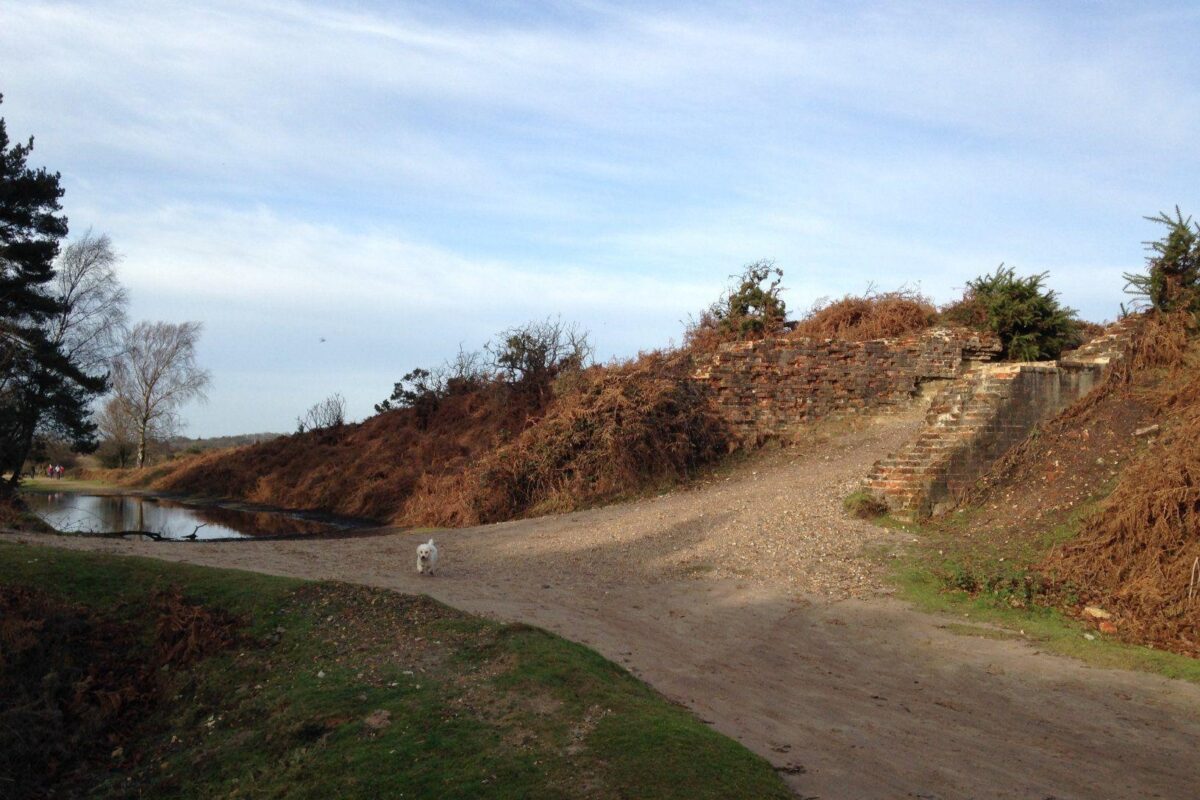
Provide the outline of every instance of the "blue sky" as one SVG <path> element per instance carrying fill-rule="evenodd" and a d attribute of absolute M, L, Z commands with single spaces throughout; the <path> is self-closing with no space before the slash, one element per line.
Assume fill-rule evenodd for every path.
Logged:
<path fill-rule="evenodd" d="M 215 376 L 209 403 L 186 409 L 191 436 L 291 428 L 304 408 L 338 390 L 361 419 L 404 372 L 476 346 L 507 325 L 560 313 L 592 330 L 601 356 L 627 355 L 679 339 L 682 320 L 718 296 L 731 273 L 759 258 L 773 258 L 785 270 L 789 304 L 800 310 L 821 297 L 908 284 L 946 302 L 971 278 L 1004 262 L 1023 272 L 1051 272 L 1050 284 L 1089 319 L 1112 319 L 1122 298 L 1120 274 L 1143 264 L 1142 241 L 1159 235 L 1142 217 L 1175 206 L 1199 213 L 1200 7 L 1193 3 L 781 3 L 777 4 L 124 2 L 76 3 L 0 0 L 0 111 L 14 137 L 36 136 L 35 160 L 63 173 L 71 229 L 108 232 L 121 252 L 134 317 L 205 322 L 200 358 Z"/>

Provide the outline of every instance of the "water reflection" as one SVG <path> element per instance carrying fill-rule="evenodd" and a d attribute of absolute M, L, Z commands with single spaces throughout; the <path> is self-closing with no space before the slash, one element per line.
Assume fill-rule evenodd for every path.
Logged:
<path fill-rule="evenodd" d="M 56 493 L 31 493 L 23 496 L 30 510 L 58 530 L 102 533 L 133 531 L 149 531 L 171 539 L 220 539 L 275 535 L 294 535 L 327 533 L 339 530 L 341 526 L 299 518 L 283 513 L 250 512 L 210 506 L 197 506 L 160 498 L 113 495 L 107 496 L 60 492 Z"/>

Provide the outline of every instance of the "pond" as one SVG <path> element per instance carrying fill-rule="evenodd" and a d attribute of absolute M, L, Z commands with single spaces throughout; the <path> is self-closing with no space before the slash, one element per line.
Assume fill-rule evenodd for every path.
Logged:
<path fill-rule="evenodd" d="M 22 495 L 30 510 L 57 530 L 102 533 L 133 531 L 153 532 L 169 539 L 233 539 L 272 536 L 289 536 L 339 533 L 361 525 L 351 522 L 318 521 L 282 511 L 249 511 L 210 505 L 200 505 L 162 498 L 130 495 L 99 495 L 69 492 L 32 492 Z"/>

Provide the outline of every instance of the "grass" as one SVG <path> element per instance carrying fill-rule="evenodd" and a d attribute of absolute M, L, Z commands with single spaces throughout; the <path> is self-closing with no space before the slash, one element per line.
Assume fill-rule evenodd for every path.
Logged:
<path fill-rule="evenodd" d="M 1045 651 L 1075 657 L 1095 666 L 1144 671 L 1200 683 L 1200 660 L 1121 641 L 1063 613 L 1061 608 L 1049 604 L 1056 598 L 1042 593 L 1040 576 L 1025 565 L 1037 563 L 1050 548 L 1077 535 L 1080 522 L 1095 506 L 1095 501 L 1078 505 L 1069 515 L 1051 521 L 1033 536 L 1002 538 L 993 536 L 976 524 L 974 510 L 968 509 L 932 524 L 890 524 L 914 535 L 903 556 L 892 561 L 892 576 L 902 597 L 924 611 L 938 612 L 1015 632 Z M 946 628 L 964 635 L 985 635 L 972 624 L 960 629 L 952 622 Z M 1055 599 L 1073 605 L 1070 594 Z M 880 524 L 892 522 L 885 517 Z"/>
<path fill-rule="evenodd" d="M 866 489 L 858 489 L 843 499 L 843 507 L 846 512 L 857 518 L 871 520 L 886 516 L 888 512 L 888 506 L 873 493 Z"/>
<path fill-rule="evenodd" d="M 20 487 L 22 491 L 33 492 L 78 492 L 114 490 L 114 484 L 99 480 L 87 480 L 70 478 L 54 479 L 43 477 L 34 477 L 21 480 Z"/>
<path fill-rule="evenodd" d="M 1014 631 L 1043 650 L 1076 658 L 1094 666 L 1144 671 L 1200 684 L 1200 661 L 1184 656 L 1119 641 L 1065 615 L 1055 608 L 1035 605 L 1022 608 L 1012 607 L 1002 594 L 983 592 L 972 594 L 966 591 L 947 587 L 945 581 L 927 569 L 909 561 L 896 570 L 895 577 L 903 598 L 925 611 L 939 612 Z M 966 635 L 983 635 L 973 625 L 960 630 L 950 623 L 947 629 Z M 1085 634 L 1095 637 L 1089 640 Z"/>
<path fill-rule="evenodd" d="M 783 798 L 791 795 L 767 762 L 709 728 L 594 651 L 531 627 L 496 623 L 457 612 L 428 599 L 344 584 L 308 582 L 235 571 L 0 543 L 0 585 L 37 587 L 67 602 L 87 606 L 120 623 L 139 626 L 147 643 L 153 639 L 155 620 L 145 611 L 155 590 L 179 586 L 188 602 L 230 613 L 243 620 L 238 645 L 181 670 L 162 673 L 158 703 L 122 743 L 123 756 L 93 765 L 91 797 L 270 798 L 438 797 L 443 798 Z"/>

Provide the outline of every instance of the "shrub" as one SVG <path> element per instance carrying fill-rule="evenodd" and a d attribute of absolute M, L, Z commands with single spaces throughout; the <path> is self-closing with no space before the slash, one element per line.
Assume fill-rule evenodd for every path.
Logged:
<path fill-rule="evenodd" d="M 398 409 L 413 409 L 419 426 L 424 429 L 444 399 L 452 395 L 468 394 L 484 387 L 492 380 L 491 375 L 484 369 L 482 353 L 475 351 L 466 351 L 461 348 L 455 358 L 432 370 L 416 368 L 406 374 L 394 385 L 392 395 L 374 406 L 376 413 L 383 413 Z"/>
<path fill-rule="evenodd" d="M 741 274 L 731 276 L 731 286 L 722 298 L 700 313 L 699 318 L 691 323 L 685 333 L 685 342 L 688 347 L 707 350 L 719 342 L 761 338 L 783 329 L 786 316 L 786 305 L 781 296 L 783 272 L 770 260 L 761 260 L 746 266 Z"/>
<path fill-rule="evenodd" d="M 432 371 L 422 368 L 415 368 L 403 376 L 400 381 L 394 384 L 393 391 L 389 397 L 374 406 L 376 413 L 383 413 L 397 409 L 412 408 L 420 427 L 425 427 L 447 392 L 446 381 L 441 370 Z"/>
<path fill-rule="evenodd" d="M 969 282 L 962 299 L 944 309 L 942 315 L 944 320 L 980 329 L 991 330 L 998 335 L 1007 358 L 1016 361 L 1033 361 L 1057 358 L 1061 352 L 1081 343 L 1080 327 L 1074 310 L 1061 305 L 1055 292 L 1044 287 L 1047 272 L 1018 278 L 1014 270 L 1001 264 L 994 273 L 981 276 Z"/>
<path fill-rule="evenodd" d="M 1147 259 L 1147 272 L 1143 274 L 1124 273 L 1126 292 L 1134 296 L 1136 305 L 1146 305 L 1160 312 L 1169 312 L 1179 310 L 1200 310 L 1200 225 L 1194 224 L 1191 217 L 1184 219 L 1177 205 L 1174 219 L 1165 213 L 1145 219 L 1165 226 L 1168 230 L 1163 239 L 1145 243 L 1152 254 Z"/>
<path fill-rule="evenodd" d="M 341 427 L 345 422 L 345 399 L 340 393 L 336 393 L 310 407 L 303 416 L 297 418 L 297 433 Z"/>
<path fill-rule="evenodd" d="M 564 372 L 582 370 L 591 359 L 593 352 L 588 333 L 574 324 L 565 324 L 558 318 L 549 318 L 540 322 L 531 322 L 502 331 L 485 348 L 492 360 L 492 365 L 503 377 L 509 385 L 543 395 L 555 377 Z"/>
<path fill-rule="evenodd" d="M 861 296 L 847 295 L 837 302 L 819 301 L 793 329 L 797 335 L 816 338 L 834 338 L 852 341 L 863 341 L 900 336 L 908 333 L 927 329 L 937 321 L 937 310 L 930 299 L 912 290 L 902 289 L 891 292 L 879 293 L 870 288 Z"/>

